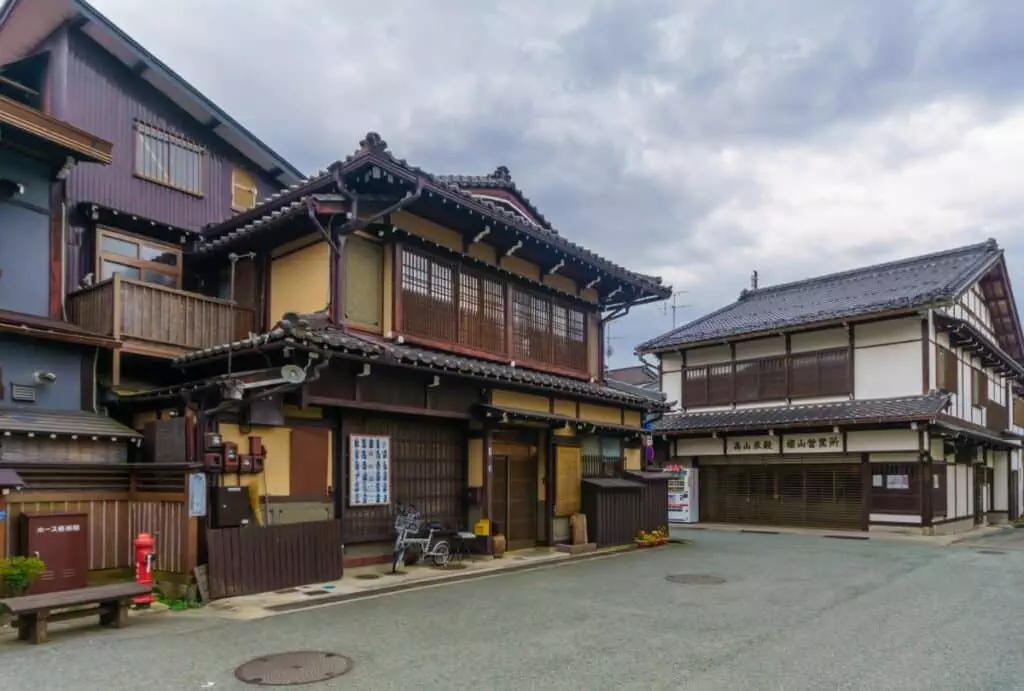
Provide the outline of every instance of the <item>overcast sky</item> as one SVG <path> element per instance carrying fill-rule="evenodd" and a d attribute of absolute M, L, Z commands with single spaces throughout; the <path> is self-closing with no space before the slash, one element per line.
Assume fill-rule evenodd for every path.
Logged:
<path fill-rule="evenodd" d="M 561 233 L 634 270 L 662 276 L 680 292 L 679 324 L 734 300 L 756 268 L 764 285 L 996 237 L 1006 250 L 1014 279 L 1024 253 L 1022 175 L 1024 148 L 1024 2 L 989 0 L 621 0 L 517 0 L 513 2 L 380 0 L 177 0 L 160 4 L 131 0 L 93 0 L 97 8 L 303 171 L 312 171 L 351 152 L 369 129 L 380 132 L 396 154 L 434 173 L 485 174 L 502 165 Z M 631 364 L 633 346 L 672 327 L 671 316 L 648 306 L 612 326 L 613 365 Z"/>

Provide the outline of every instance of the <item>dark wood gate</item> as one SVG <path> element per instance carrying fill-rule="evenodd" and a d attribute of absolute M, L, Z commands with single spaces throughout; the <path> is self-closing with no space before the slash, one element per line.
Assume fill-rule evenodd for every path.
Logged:
<path fill-rule="evenodd" d="M 537 488 L 538 484 L 537 471 L 538 459 L 527 444 L 495 443 L 493 447 L 493 466 L 492 515 L 506 535 L 508 549 L 519 549 L 537 546 Z"/>
<path fill-rule="evenodd" d="M 699 497 L 700 520 L 707 522 L 864 530 L 864 509 L 865 501 L 861 463 L 795 463 L 779 464 L 767 463 L 736 465 L 702 465 L 700 470 Z"/>
<path fill-rule="evenodd" d="M 974 465 L 973 483 L 974 511 L 974 521 L 976 525 L 982 524 L 985 519 L 985 512 L 984 508 L 985 494 L 986 468 L 981 465 Z"/>
<path fill-rule="evenodd" d="M 464 456 L 466 445 L 464 425 L 443 420 L 409 418 L 389 418 L 345 411 L 348 434 L 384 435 L 391 438 L 392 488 L 392 501 L 415 505 L 426 520 L 439 522 L 453 528 L 462 528 L 466 465 Z M 343 531 L 345 544 L 393 540 L 393 512 L 391 506 L 349 507 L 346 502 L 343 512 Z M 347 502 L 350 478 L 346 472 L 346 485 L 343 489 L 343 498 Z M 344 444 L 345 463 L 348 463 L 348 439 L 338 441 Z"/>
<path fill-rule="evenodd" d="M 335 580 L 342 576 L 343 552 L 340 520 L 207 530 L 207 543 L 209 592 L 212 599 L 252 594 Z"/>

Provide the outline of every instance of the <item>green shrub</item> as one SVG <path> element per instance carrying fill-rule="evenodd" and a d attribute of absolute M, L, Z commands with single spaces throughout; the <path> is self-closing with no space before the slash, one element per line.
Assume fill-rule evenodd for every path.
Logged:
<path fill-rule="evenodd" d="M 24 593 L 46 569 L 44 562 L 36 557 L 13 556 L 7 559 L 0 560 L 0 595 L 6 597 L 17 596 Z"/>

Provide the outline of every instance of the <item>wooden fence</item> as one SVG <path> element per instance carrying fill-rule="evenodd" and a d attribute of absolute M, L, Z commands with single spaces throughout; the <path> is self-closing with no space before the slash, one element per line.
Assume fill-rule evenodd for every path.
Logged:
<path fill-rule="evenodd" d="M 641 530 L 649 531 L 666 525 L 668 508 L 667 477 L 659 473 L 629 472 L 622 478 L 587 478 L 582 481 L 582 511 L 587 517 L 588 541 L 597 543 L 600 547 L 630 544 Z"/>
<path fill-rule="evenodd" d="M 207 530 L 207 571 L 210 599 L 216 599 L 265 592 L 335 580 L 341 577 L 343 565 L 341 520 L 330 520 L 315 522 Z"/>
<path fill-rule="evenodd" d="M 80 512 L 88 513 L 88 567 L 90 571 L 134 568 L 134 539 L 140 532 L 148 532 L 155 538 L 156 570 L 187 575 L 195 564 L 195 520 L 188 517 L 185 481 L 188 470 L 181 467 L 165 467 L 148 464 L 142 467 L 125 465 L 85 468 L 25 466 L 17 468 L 30 490 L 10 493 L 7 497 L 6 536 L 7 556 L 22 553 L 20 519 L 23 513 Z"/>

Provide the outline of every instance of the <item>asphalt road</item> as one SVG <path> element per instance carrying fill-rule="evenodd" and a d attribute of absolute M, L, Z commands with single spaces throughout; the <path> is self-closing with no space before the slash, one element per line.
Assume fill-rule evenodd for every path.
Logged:
<path fill-rule="evenodd" d="M 93 691 L 133 690 L 246 689 L 233 675 L 234 667 L 260 654 L 307 649 L 335 651 L 352 657 L 355 668 L 342 678 L 301 688 L 377 690 L 404 689 L 684 690 L 833 689 L 963 691 L 1024 689 L 1024 591 L 1022 587 L 1024 530 L 1018 542 L 944 547 L 902 542 L 832 540 L 814 536 L 733 534 L 688 532 L 694 543 L 518 573 L 299 612 L 252 622 L 227 622 L 202 615 L 159 615 L 120 631 L 68 632 L 44 646 L 0 645 L 0 688 Z M 721 585 L 679 585 L 665 581 L 666 574 L 714 574 L 727 580 Z M 1003 554 L 978 553 L 989 545 Z"/>

